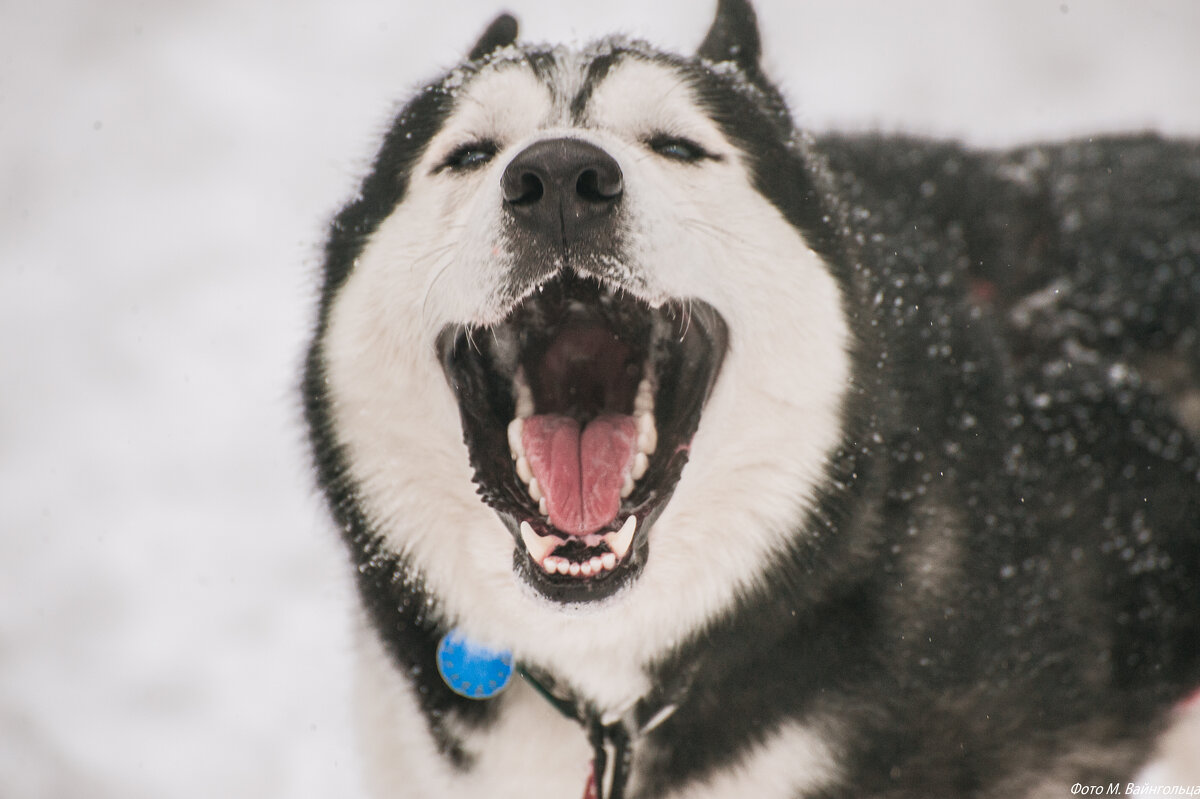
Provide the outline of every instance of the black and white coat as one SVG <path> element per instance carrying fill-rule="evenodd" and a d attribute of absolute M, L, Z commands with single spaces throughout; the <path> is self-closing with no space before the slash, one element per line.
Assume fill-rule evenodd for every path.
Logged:
<path fill-rule="evenodd" d="M 1188 406 L 1200 381 L 1200 147 L 1143 137 L 985 154 L 951 144 L 877 137 L 808 137 L 795 131 L 780 95 L 761 73 L 753 12 L 743 2 L 725 1 L 696 57 L 684 58 L 618 39 L 581 51 L 515 45 L 516 23 L 501 16 L 458 68 L 420 92 L 398 115 L 358 196 L 337 215 L 328 240 L 319 318 L 304 377 L 305 406 L 319 480 L 351 552 L 364 609 L 358 689 L 369 778 L 377 796 L 557 798 L 581 794 L 595 752 L 583 729 L 521 679 L 487 702 L 460 698 L 438 677 L 433 650 L 449 628 L 503 650 L 596 717 L 620 718 L 642 698 L 668 695 L 670 710 L 634 741 L 626 797 L 1064 797 L 1072 785 L 1133 780 L 1186 696 L 1200 686 L 1200 462 Z M 484 435 L 472 429 L 471 385 L 445 338 L 495 330 L 518 304 L 567 271 L 610 287 L 653 310 L 678 301 L 711 310 L 726 332 L 681 462 L 652 462 L 654 517 L 640 518 L 619 589 L 593 602 L 543 577 L 506 493 L 513 476 L 496 477 Z M 501 184 L 507 165 L 538 141 L 568 138 L 600 148 L 620 165 L 624 191 L 607 227 L 547 256 L 545 241 L 513 221 Z M 1175 375 L 1166 392 L 1149 389 L 1138 368 Z"/>

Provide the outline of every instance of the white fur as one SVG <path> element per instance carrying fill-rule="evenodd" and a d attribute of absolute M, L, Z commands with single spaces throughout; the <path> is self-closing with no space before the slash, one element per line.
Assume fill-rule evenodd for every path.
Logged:
<path fill-rule="evenodd" d="M 664 799 L 691 799 L 698 796 L 707 799 L 748 799 L 752 797 L 788 797 L 794 799 L 808 795 L 833 783 L 839 775 L 835 765 L 836 754 L 825 735 L 817 727 L 793 723 L 785 723 L 750 750 L 735 763 L 707 779 L 688 785 L 667 795 Z"/>
<path fill-rule="evenodd" d="M 366 756 L 367 784 L 378 797 L 419 797 L 513 799 L 560 799 L 581 794 L 591 767 L 592 752 L 578 726 L 561 716 L 519 678 L 503 695 L 502 720 L 482 733 L 463 734 L 465 752 L 475 760 L 470 771 L 454 770 L 438 752 L 424 729 L 418 707 L 407 682 L 396 679 L 393 667 L 373 635 L 364 631 L 359 662 L 359 715 L 364 734 L 360 746 Z M 797 797 L 831 784 L 837 777 L 835 750 L 821 727 L 788 722 L 764 737 L 733 765 L 714 777 L 684 786 L 663 799 L 739 799 L 776 796 Z"/>
<path fill-rule="evenodd" d="M 1200 786 L 1200 732 L 1200 699 L 1194 697 L 1187 705 L 1177 710 L 1171 726 L 1158 742 L 1154 760 L 1144 768 L 1135 781 L 1138 785 L 1181 786 Z M 1147 791 L 1144 795 L 1154 795 Z"/>
<path fill-rule="evenodd" d="M 517 62 L 485 70 L 461 89 L 456 109 L 414 170 L 406 198 L 373 235 L 334 304 L 324 344 L 338 440 L 345 445 L 362 504 L 389 546 L 407 555 L 422 572 L 445 618 L 484 643 L 510 648 L 517 657 L 549 669 L 604 708 L 619 709 L 649 689 L 643 667 L 667 648 L 700 629 L 748 587 L 801 522 L 839 429 L 838 414 L 848 376 L 848 335 L 837 285 L 801 237 L 754 188 L 740 155 L 698 107 L 690 89 L 667 67 L 633 59 L 616 66 L 593 92 L 584 127 L 574 127 L 562 101 L 574 91 L 551 93 Z M 651 531 L 648 565 L 633 587 L 594 607 L 570 610 L 535 596 L 512 572 L 513 539 L 476 495 L 455 401 L 437 362 L 433 341 L 444 325 L 490 325 L 505 315 L 497 291 L 510 259 L 499 238 L 499 178 L 507 161 L 534 140 L 563 135 L 582 137 L 608 150 L 623 170 L 636 259 L 624 266 L 628 283 L 653 304 L 670 297 L 696 297 L 717 308 L 730 328 L 730 350 L 691 447 L 691 457 L 673 497 Z M 432 170 L 445 154 L 478 137 L 500 142 L 502 150 L 490 165 L 463 176 Z M 642 142 L 657 131 L 692 137 L 722 160 L 683 165 L 655 155 Z M 569 89 L 580 81 L 579 68 L 563 56 L 556 79 Z M 392 688 L 396 714 L 412 710 L 402 688 Z M 734 796 L 728 786 L 688 796 Z M 375 667 L 371 691 L 380 691 L 383 678 Z M 583 737 L 576 728 L 562 739 Z"/>
<path fill-rule="evenodd" d="M 496 700 L 503 703 L 500 720 L 480 734 L 458 729 L 452 731 L 462 738 L 465 753 L 474 760 L 471 770 L 455 770 L 437 751 L 408 682 L 400 679 L 373 634 L 364 631 L 361 637 L 358 688 L 358 710 L 368 787 L 378 797 L 426 797 L 444 799 L 487 797 L 494 799 L 557 799 L 582 795 L 593 753 L 579 727 L 558 713 L 519 678 Z"/>

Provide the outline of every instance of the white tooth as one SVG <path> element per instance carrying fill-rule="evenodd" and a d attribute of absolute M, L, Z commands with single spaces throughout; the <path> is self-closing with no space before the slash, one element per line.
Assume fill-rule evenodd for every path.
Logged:
<path fill-rule="evenodd" d="M 643 412 L 653 410 L 654 404 L 653 390 L 649 378 L 643 378 L 640 382 L 635 396 L 634 405 L 635 412 Z"/>
<path fill-rule="evenodd" d="M 631 473 L 632 479 L 637 480 L 642 478 L 648 469 L 649 465 L 649 459 L 646 453 L 639 451 L 634 458 Z"/>
<path fill-rule="evenodd" d="M 531 496 L 534 500 L 540 502 L 544 497 L 540 488 L 540 484 L 536 478 L 532 478 L 529 483 L 528 489 Z"/>
<path fill-rule="evenodd" d="M 592 572 L 592 568 L 591 561 L 580 563 L 579 567 L 579 571 L 582 576 L 587 577 L 591 576 Z"/>
<path fill-rule="evenodd" d="M 653 427 L 646 432 L 640 433 L 638 439 L 638 450 L 648 455 L 653 454 L 657 446 L 657 434 Z"/>
<path fill-rule="evenodd" d="M 543 560 L 542 565 L 543 569 L 548 573 L 552 574 L 556 572 L 558 558 L 552 556 L 548 556 Z"/>
<path fill-rule="evenodd" d="M 648 455 L 653 454 L 657 446 L 657 432 L 654 417 L 652 413 L 645 413 L 637 416 L 638 438 L 638 450 Z"/>
<path fill-rule="evenodd" d="M 634 478 L 631 474 L 627 474 L 624 480 L 620 493 L 620 497 L 623 499 L 629 497 L 634 488 Z"/>
<path fill-rule="evenodd" d="M 526 521 L 521 521 L 520 526 L 521 537 L 530 556 L 536 563 L 542 564 L 545 559 L 557 547 L 563 542 L 555 536 L 540 536 L 536 534 L 530 524 Z"/>
<path fill-rule="evenodd" d="M 624 558 L 629 549 L 636 530 L 637 520 L 636 515 L 630 515 L 618 532 L 609 537 L 608 544 L 617 559 Z"/>
<path fill-rule="evenodd" d="M 647 412 L 635 414 L 635 420 L 639 434 L 653 428 L 655 425 L 654 414 Z"/>
<path fill-rule="evenodd" d="M 603 554 L 600 558 L 604 569 L 611 570 L 615 568 L 617 560 L 617 556 L 611 552 Z"/>
<path fill-rule="evenodd" d="M 570 563 L 567 559 L 563 558 L 559 558 L 556 567 L 559 574 L 567 574 L 570 567 Z"/>
<path fill-rule="evenodd" d="M 522 419 L 527 418 L 533 415 L 534 405 L 531 391 L 529 386 L 525 379 L 523 369 L 518 369 L 514 377 L 513 385 L 515 394 L 514 399 L 515 403 L 516 417 Z"/>
<path fill-rule="evenodd" d="M 538 507 L 539 513 L 543 516 L 548 516 L 548 506 L 546 497 L 542 496 L 538 501 Z"/>
<path fill-rule="evenodd" d="M 514 418 L 510 423 L 507 430 L 508 440 L 511 455 L 514 460 L 524 456 L 523 441 L 522 437 L 524 420 L 521 418 Z"/>
<path fill-rule="evenodd" d="M 519 457 L 516 462 L 516 470 L 522 482 L 528 484 L 532 478 L 532 471 L 528 461 L 525 457 Z"/>
<path fill-rule="evenodd" d="M 569 574 L 574 577 L 579 575 L 581 571 L 580 563 L 571 562 L 569 568 Z"/>
<path fill-rule="evenodd" d="M 599 574 L 603 569 L 603 564 L 602 560 L 598 555 L 589 561 L 593 574 Z"/>

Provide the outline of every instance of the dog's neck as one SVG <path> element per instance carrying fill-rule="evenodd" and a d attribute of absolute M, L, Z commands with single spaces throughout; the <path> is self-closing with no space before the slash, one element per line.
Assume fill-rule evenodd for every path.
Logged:
<path fill-rule="evenodd" d="M 623 799 L 635 749 L 640 739 L 673 715 L 687 696 L 695 676 L 695 668 L 679 670 L 671 677 L 653 685 L 650 691 L 619 711 L 602 712 L 592 703 L 579 696 L 550 674 L 534 667 L 521 666 L 518 670 L 523 678 L 562 715 L 580 724 L 594 751 L 590 791 L 598 799 Z"/>

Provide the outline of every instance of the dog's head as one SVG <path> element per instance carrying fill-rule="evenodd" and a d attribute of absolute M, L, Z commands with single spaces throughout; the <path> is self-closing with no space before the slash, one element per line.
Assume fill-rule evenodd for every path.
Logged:
<path fill-rule="evenodd" d="M 771 557 L 788 549 L 811 508 L 829 451 L 841 440 L 841 409 L 849 376 L 849 336 L 841 285 L 822 255 L 836 223 L 822 204 L 818 174 L 779 97 L 759 68 L 759 41 L 752 10 L 743 2 L 723 2 L 695 57 L 669 55 L 638 42 L 611 38 L 582 51 L 517 44 L 515 21 L 505 15 L 492 24 L 461 66 L 420 91 L 396 119 L 358 198 L 337 216 L 328 247 L 321 321 L 309 362 L 309 410 L 324 481 L 338 507 L 355 506 L 376 544 L 403 558 L 438 598 L 445 614 L 487 639 L 536 651 L 542 638 L 572 636 L 601 645 L 620 629 L 647 625 L 654 638 L 682 635 L 754 583 Z"/>

